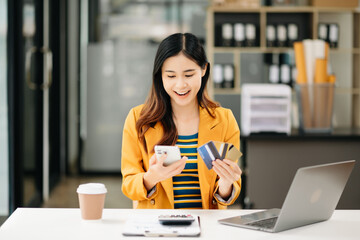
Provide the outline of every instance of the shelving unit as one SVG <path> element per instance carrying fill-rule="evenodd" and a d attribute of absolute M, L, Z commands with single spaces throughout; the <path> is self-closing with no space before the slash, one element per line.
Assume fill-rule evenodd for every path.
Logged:
<path fill-rule="evenodd" d="M 347 8 L 291 7 L 264 7 L 249 9 L 245 9 L 234 6 L 224 6 L 209 6 L 207 13 L 207 52 L 209 60 L 212 65 L 218 63 L 218 59 L 225 58 L 227 62 L 233 64 L 235 69 L 235 80 L 233 89 L 215 89 L 211 80 L 209 86 L 209 92 L 215 99 L 217 95 L 241 95 L 241 87 L 245 80 L 241 79 L 242 73 L 241 64 L 247 54 L 286 53 L 293 54 L 293 49 L 290 47 L 284 47 L 280 48 L 274 47 L 270 48 L 266 46 L 266 28 L 267 24 L 280 22 L 289 23 L 293 21 L 302 23 L 298 26 L 300 40 L 307 38 L 314 39 L 318 39 L 318 24 L 323 22 L 330 23 L 337 23 L 340 28 L 339 44 L 337 48 L 330 50 L 330 61 L 333 71 L 337 77 L 334 112 L 338 119 L 334 124 L 341 127 L 360 127 L 360 13 L 359 9 Z M 235 23 L 243 21 L 254 23 L 257 27 L 257 33 L 260 37 L 256 47 L 222 47 L 219 43 L 221 36 L 221 30 L 218 26 L 222 23 Z"/>

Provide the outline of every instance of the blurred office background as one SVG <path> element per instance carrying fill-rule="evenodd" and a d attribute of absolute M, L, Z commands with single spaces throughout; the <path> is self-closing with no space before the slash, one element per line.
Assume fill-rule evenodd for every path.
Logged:
<path fill-rule="evenodd" d="M 198 36 L 202 42 L 206 45 L 206 9 L 212 1 L 204 0 L 0 0 L 0 212 L 0 216 L 8 216 L 18 207 L 77 207 L 76 188 L 79 183 L 94 181 L 103 182 L 107 185 L 109 192 L 106 207 L 132 207 L 130 200 L 125 198 L 121 192 L 121 152 L 122 126 L 130 108 L 144 102 L 150 87 L 154 56 L 159 43 L 165 37 L 176 32 L 191 32 Z M 250 82 L 260 82 L 264 75 L 265 67 L 262 54 L 246 54 L 242 56 L 249 61 L 242 61 L 242 78 Z M 219 94 L 215 97 L 223 106 L 231 108 L 240 124 L 240 94 Z M 227 62 L 229 54 L 217 54 L 218 62 Z M 351 121 L 348 117 L 339 118 L 338 123 L 345 125 Z M 343 106 L 346 112 L 349 107 Z M 304 5 L 308 1 L 300 1 Z"/>
<path fill-rule="evenodd" d="M 132 207 L 131 202 L 122 195 L 120 170 L 122 127 L 126 116 L 130 108 L 144 102 L 150 87 L 153 62 L 157 46 L 162 39 L 172 33 L 179 32 L 194 32 L 204 43 L 207 0 L 77 0 L 18 0 L 12 1 L 0 0 L 0 193 L 0 216 L 7 216 L 18 207 L 38 207 L 42 206 L 77 207 L 75 190 L 79 183 L 91 181 L 101 181 L 108 185 L 110 195 L 114 194 L 114 200 L 109 200 L 108 207 Z"/>

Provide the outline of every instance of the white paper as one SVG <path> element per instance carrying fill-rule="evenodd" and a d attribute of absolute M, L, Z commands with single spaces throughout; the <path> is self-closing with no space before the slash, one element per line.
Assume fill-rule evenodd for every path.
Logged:
<path fill-rule="evenodd" d="M 313 55 L 314 50 L 313 49 L 313 41 L 309 39 L 307 39 L 303 41 L 304 46 L 304 50 L 306 69 L 307 77 L 307 81 L 309 85 L 312 85 L 314 76 L 315 60 L 315 59 Z"/>
<path fill-rule="evenodd" d="M 316 59 L 325 59 L 325 42 L 324 40 L 316 39 L 317 40 L 313 40 L 313 47 L 314 53 L 313 51 L 315 60 L 316 62 Z"/>

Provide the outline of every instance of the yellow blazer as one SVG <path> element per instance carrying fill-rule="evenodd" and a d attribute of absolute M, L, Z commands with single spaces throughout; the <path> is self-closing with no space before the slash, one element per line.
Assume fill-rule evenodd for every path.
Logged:
<path fill-rule="evenodd" d="M 153 128 L 149 128 L 145 135 L 145 140 L 149 153 L 145 151 L 143 146 L 138 137 L 136 126 L 136 122 L 140 115 L 143 104 L 130 110 L 125 122 L 124 126 L 122 144 L 122 153 L 121 166 L 123 178 L 122 189 L 123 193 L 129 198 L 138 201 L 137 208 L 156 209 L 174 209 L 174 204 L 173 185 L 172 178 L 159 182 L 156 186 L 156 192 L 148 198 L 146 189 L 143 182 L 143 176 L 149 167 L 149 160 L 154 153 L 153 149 L 155 145 L 163 136 L 163 127 L 159 121 Z M 240 141 L 240 130 L 231 110 L 220 107 L 216 108 L 214 112 L 216 117 L 212 118 L 208 113 L 205 108 L 200 107 L 200 117 L 198 137 L 198 147 L 211 140 L 231 143 L 239 149 Z M 233 184 L 233 188 L 235 191 L 235 196 L 230 203 L 221 203 L 214 195 L 218 188 L 216 179 L 217 175 L 214 170 L 208 170 L 198 153 L 198 169 L 202 203 L 203 209 L 224 209 L 228 205 L 232 205 L 239 195 L 241 188 L 241 179 Z"/>

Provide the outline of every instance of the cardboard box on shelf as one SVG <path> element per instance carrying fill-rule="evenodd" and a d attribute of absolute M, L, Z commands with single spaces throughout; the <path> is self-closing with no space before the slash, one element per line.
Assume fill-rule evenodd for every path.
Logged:
<path fill-rule="evenodd" d="M 312 0 L 312 6 L 321 7 L 339 7 L 350 8 L 354 8 L 358 7 L 359 0 L 347 0 L 343 1 L 337 0 Z"/>

